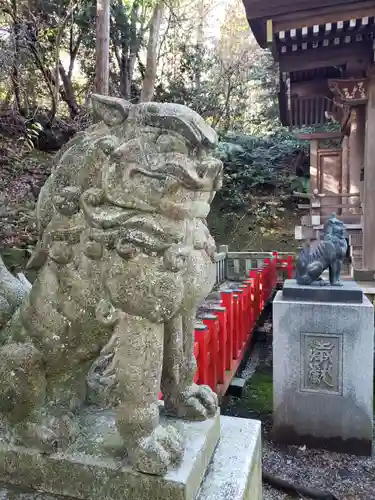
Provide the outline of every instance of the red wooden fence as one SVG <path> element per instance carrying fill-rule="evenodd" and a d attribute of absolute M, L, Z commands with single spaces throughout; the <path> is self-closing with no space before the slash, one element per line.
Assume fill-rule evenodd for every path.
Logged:
<path fill-rule="evenodd" d="M 265 305 L 269 301 L 278 282 L 286 278 L 292 278 L 294 267 L 294 259 L 292 255 L 280 259 L 275 251 L 272 258 L 264 258 L 264 265 L 260 268 L 249 271 L 249 276 L 235 289 L 226 289 L 220 290 L 220 302 L 216 305 L 207 307 L 202 318 L 202 324 L 197 324 L 195 330 L 195 339 L 194 352 L 197 362 L 197 369 L 194 380 L 197 384 L 207 385 L 220 396 L 224 395 L 242 360 L 252 338 L 252 334 Z"/>

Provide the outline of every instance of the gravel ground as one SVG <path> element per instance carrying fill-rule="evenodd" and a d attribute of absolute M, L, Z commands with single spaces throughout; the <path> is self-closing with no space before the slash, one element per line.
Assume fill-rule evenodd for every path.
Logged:
<path fill-rule="evenodd" d="M 340 500 L 375 500 L 375 456 L 370 458 L 360 457 L 292 446 L 279 446 L 267 439 L 267 433 L 269 429 L 265 429 L 265 435 L 263 443 L 263 470 L 273 475 L 294 483 L 315 488 L 332 493 Z M 274 488 L 264 487 L 263 500 L 281 500 L 295 498 L 282 493 Z"/>

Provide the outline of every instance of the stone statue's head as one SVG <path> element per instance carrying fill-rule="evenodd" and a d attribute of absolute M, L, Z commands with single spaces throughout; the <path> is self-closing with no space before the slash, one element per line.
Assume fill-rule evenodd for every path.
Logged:
<path fill-rule="evenodd" d="M 93 95 L 92 100 L 93 111 L 96 118 L 107 126 L 107 133 L 97 142 L 108 160 L 103 168 L 103 186 L 107 200 L 119 207 L 147 212 L 158 212 L 176 218 L 207 217 L 210 204 L 217 190 L 221 187 L 222 163 L 212 154 L 217 145 L 217 135 L 196 112 L 182 105 L 167 103 L 142 103 L 134 105 L 122 99 L 105 96 Z"/>

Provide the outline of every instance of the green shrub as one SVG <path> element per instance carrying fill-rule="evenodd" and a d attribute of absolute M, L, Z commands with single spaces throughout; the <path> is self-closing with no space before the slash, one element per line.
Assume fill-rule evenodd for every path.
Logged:
<path fill-rule="evenodd" d="M 302 151 L 307 154 L 308 144 L 298 140 L 293 136 L 282 131 L 270 136 L 262 138 L 229 133 L 221 137 L 217 152 L 224 165 L 224 172 L 223 187 L 218 196 L 219 201 L 223 202 L 228 208 L 236 209 L 248 207 L 248 196 L 256 191 L 271 193 L 275 190 L 279 193 L 291 194 L 293 190 L 301 189 L 306 190 L 306 180 L 296 177 L 295 169 L 293 172 L 292 161 Z"/>

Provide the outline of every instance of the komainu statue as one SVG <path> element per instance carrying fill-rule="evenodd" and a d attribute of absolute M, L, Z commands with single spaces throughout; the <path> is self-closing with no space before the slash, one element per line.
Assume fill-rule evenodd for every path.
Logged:
<path fill-rule="evenodd" d="M 343 260 L 346 254 L 348 246 L 347 241 L 347 232 L 344 224 L 334 214 L 324 223 L 324 239 L 311 245 L 306 245 L 302 250 L 296 263 L 296 279 L 298 284 L 302 285 L 327 284 L 327 282 L 322 279 L 321 274 L 327 269 L 329 269 L 329 281 L 331 285 L 341 286 L 340 276 Z"/>
<path fill-rule="evenodd" d="M 58 154 L 54 168 L 39 196 L 37 210 L 39 241 L 28 267 L 40 270 L 31 291 L 1 332 L 0 363 L 0 414 L 4 431 L 10 442 L 38 449 L 47 454 L 64 449 L 74 441 L 78 428 L 76 413 L 87 401 L 87 375 L 96 359 L 104 359 L 106 349 L 111 355 L 108 378 L 112 380 L 111 390 L 117 425 L 131 463 L 141 472 L 163 475 L 170 464 L 178 463 L 184 450 L 175 427 L 160 426 L 158 394 L 162 389 L 167 414 L 178 418 L 203 420 L 217 414 L 217 397 L 208 387 L 195 385 L 192 380 L 197 366 L 193 354 L 193 334 L 197 303 L 211 291 L 215 277 L 213 261 L 215 245 L 205 223 L 212 199 L 221 184 L 222 165 L 211 153 L 217 142 L 217 135 L 195 112 L 181 105 L 154 103 L 131 104 L 121 99 L 94 95 L 91 100 L 97 123 L 74 137 Z"/>

